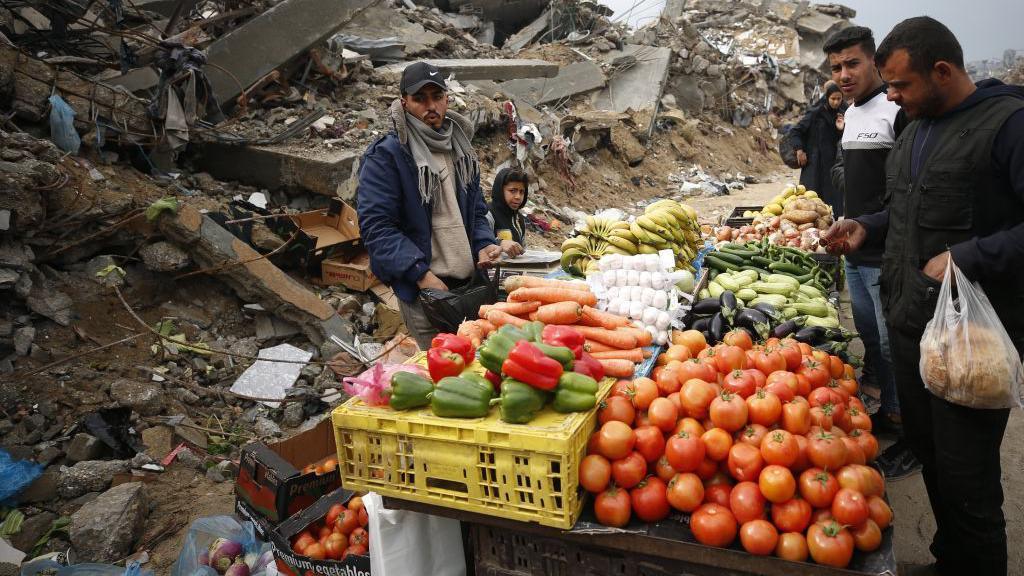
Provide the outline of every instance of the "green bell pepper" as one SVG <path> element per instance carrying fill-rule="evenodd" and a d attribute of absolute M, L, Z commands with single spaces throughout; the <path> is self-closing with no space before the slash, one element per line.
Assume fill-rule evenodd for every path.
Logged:
<path fill-rule="evenodd" d="M 391 392 L 388 404 L 395 410 L 405 410 L 425 406 L 431 403 L 430 396 L 435 389 L 432 381 L 420 375 L 409 372 L 395 372 L 391 378 Z"/>
<path fill-rule="evenodd" d="M 548 394 L 543 391 L 517 380 L 508 378 L 502 381 L 500 403 L 500 417 L 504 422 L 521 424 L 530 422 L 544 406 L 548 398 Z"/>
<path fill-rule="evenodd" d="M 544 324 L 535 320 L 534 322 L 530 322 L 522 326 L 521 329 L 529 340 L 532 342 L 541 342 L 542 333 L 544 326 Z"/>
<path fill-rule="evenodd" d="M 495 396 L 495 389 L 492 383 L 482 376 L 472 371 L 467 370 L 458 377 L 476 384 L 488 393 L 491 399 Z"/>
<path fill-rule="evenodd" d="M 514 335 L 501 332 L 506 328 L 511 326 L 505 325 L 499 331 L 491 334 L 479 349 L 479 363 L 488 370 L 497 374 L 501 373 L 501 366 L 504 361 L 517 340 L 512 338 Z"/>
<path fill-rule="evenodd" d="M 476 382 L 460 377 L 446 377 L 438 382 L 431 397 L 431 408 L 435 416 L 457 418 L 478 418 L 486 416 L 489 412 L 492 398 L 492 392 L 485 389 Z"/>
<path fill-rule="evenodd" d="M 563 413 L 588 411 L 594 407 L 597 401 L 596 396 L 598 389 L 598 383 L 592 378 L 583 374 L 566 372 L 560 377 L 558 387 L 555 392 L 553 407 L 555 411 Z"/>
<path fill-rule="evenodd" d="M 572 350 L 563 346 L 553 346 L 537 341 L 534 344 L 544 355 L 557 361 L 563 366 L 564 370 L 568 371 L 572 370 L 575 356 Z"/>

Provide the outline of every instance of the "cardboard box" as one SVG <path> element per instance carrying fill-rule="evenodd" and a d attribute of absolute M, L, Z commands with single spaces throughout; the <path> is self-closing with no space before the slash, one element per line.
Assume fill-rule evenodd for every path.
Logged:
<path fill-rule="evenodd" d="M 320 282 L 324 285 L 334 285 L 339 284 L 356 291 L 366 291 L 382 283 L 371 271 L 369 257 L 365 250 L 359 249 L 352 255 L 345 254 L 323 260 L 321 267 L 321 275 Z"/>
<path fill-rule="evenodd" d="M 325 260 L 333 257 L 343 250 L 351 250 L 361 245 L 357 211 L 339 198 L 332 198 L 326 211 L 294 215 L 281 229 L 273 229 L 283 238 L 289 238 L 293 232 L 295 236 L 291 246 L 285 252 L 291 260 L 297 258 L 309 277 L 319 279 L 323 277 L 322 265 Z"/>
<path fill-rule="evenodd" d="M 235 506 L 235 513 L 238 518 L 244 521 L 249 521 L 253 523 L 256 535 L 264 542 L 269 542 L 270 532 L 273 528 L 265 517 L 257 512 L 241 498 L 236 495 Z"/>
<path fill-rule="evenodd" d="M 334 504 L 346 504 L 356 493 L 339 488 L 299 514 L 288 519 L 270 532 L 270 539 L 279 573 L 291 576 L 304 576 L 308 574 L 322 574 L 342 576 L 370 576 L 370 556 L 349 556 L 344 561 L 330 560 L 315 560 L 295 553 L 291 547 L 291 538 L 304 530 L 312 523 L 322 521 Z"/>
<path fill-rule="evenodd" d="M 242 447 L 239 472 L 235 485 L 236 497 L 246 504 L 250 515 L 259 515 L 273 526 L 312 505 L 323 496 L 340 487 L 340 477 L 337 470 L 321 474 L 301 472 L 305 466 L 330 458 L 337 458 L 337 454 L 331 420 L 327 417 L 314 428 L 281 442 L 269 445 L 257 441 Z"/>

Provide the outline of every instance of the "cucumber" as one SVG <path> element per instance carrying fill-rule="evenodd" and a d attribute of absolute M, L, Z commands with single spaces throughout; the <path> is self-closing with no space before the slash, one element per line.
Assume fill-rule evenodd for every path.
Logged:
<path fill-rule="evenodd" d="M 707 256 L 713 256 L 723 261 L 731 263 L 738 267 L 747 263 L 744 257 L 727 252 L 719 251 L 707 254 Z"/>
<path fill-rule="evenodd" d="M 706 265 L 714 270 L 723 271 L 734 271 L 739 270 L 739 266 L 729 261 L 720 258 L 718 253 L 709 253 L 704 256 L 704 261 Z"/>
<path fill-rule="evenodd" d="M 801 276 L 809 273 L 810 271 L 795 264 L 784 262 L 774 262 L 769 265 L 769 269 L 775 272 L 786 272 L 794 275 Z"/>

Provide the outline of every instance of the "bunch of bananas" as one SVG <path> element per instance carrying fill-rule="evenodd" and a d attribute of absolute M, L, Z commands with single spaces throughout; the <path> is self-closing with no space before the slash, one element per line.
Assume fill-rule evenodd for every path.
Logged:
<path fill-rule="evenodd" d="M 562 245 L 561 267 L 568 273 L 580 276 L 596 269 L 596 263 L 603 255 L 616 253 L 624 255 L 645 254 L 654 254 L 663 249 L 671 249 L 676 255 L 676 264 L 679 269 L 693 269 L 690 265 L 701 243 L 701 232 L 697 221 L 696 212 L 692 207 L 665 198 L 647 206 L 644 213 L 631 222 L 618 221 L 596 216 L 588 216 L 584 227 L 577 231 L 577 235 L 567 239 Z"/>

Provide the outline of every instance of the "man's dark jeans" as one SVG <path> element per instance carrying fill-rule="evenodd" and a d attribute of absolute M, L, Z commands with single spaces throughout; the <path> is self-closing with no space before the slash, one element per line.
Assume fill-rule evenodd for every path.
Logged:
<path fill-rule="evenodd" d="M 1000 471 L 1000 446 L 1009 416 L 1009 409 L 988 410 L 968 408 L 947 402 L 929 393 L 920 377 L 919 370 L 921 334 L 906 334 L 889 324 L 889 342 L 893 358 L 892 366 L 898 391 L 905 440 L 922 465 L 922 474 L 937 527 L 931 547 L 940 574 L 968 574 L 972 576 L 1005 575 L 1007 570 L 1007 542 Z"/>

